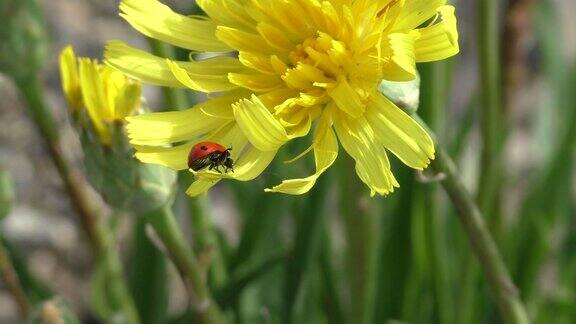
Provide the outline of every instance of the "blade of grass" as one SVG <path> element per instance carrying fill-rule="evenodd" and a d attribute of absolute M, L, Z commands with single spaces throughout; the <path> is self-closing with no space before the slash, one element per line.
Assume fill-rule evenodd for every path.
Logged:
<path fill-rule="evenodd" d="M 551 247 L 551 241 L 559 222 L 567 223 L 572 215 L 569 207 L 572 200 L 571 191 L 573 170 L 572 166 L 575 158 L 576 148 L 576 109 L 569 103 L 576 99 L 573 90 L 576 83 L 576 74 L 572 73 L 569 79 L 563 85 L 562 97 L 567 103 L 565 107 L 568 115 L 565 120 L 569 123 L 567 129 L 558 145 L 550 163 L 544 167 L 544 175 L 527 196 L 521 210 L 521 220 L 517 226 L 517 233 L 523 234 L 515 251 L 517 255 L 517 276 L 527 298 L 531 298 L 535 287 L 536 277 Z M 576 71 L 576 66 L 569 71 Z"/>
<path fill-rule="evenodd" d="M 453 290 L 448 281 L 449 270 L 445 261 L 447 257 L 445 252 L 448 248 L 446 242 L 445 221 L 442 217 L 439 192 L 437 186 L 428 186 L 426 187 L 418 187 L 416 194 L 421 199 L 421 208 L 419 212 L 423 213 L 425 245 L 429 268 L 424 270 L 431 277 L 433 284 L 432 290 L 434 294 L 436 312 L 440 323 L 446 324 L 453 323 L 452 315 L 455 310 L 451 294 Z M 447 100 L 448 86 L 450 78 L 448 62 L 444 61 L 422 65 L 419 70 L 421 74 L 421 87 L 420 110 L 424 119 L 437 133 L 445 129 L 445 108 Z M 440 138 L 444 138 L 444 134 L 440 133 Z"/>
<path fill-rule="evenodd" d="M 287 261 L 285 274 L 284 287 L 284 305 L 282 322 L 288 324 L 293 322 L 295 304 L 304 281 L 306 272 L 309 268 L 312 261 L 319 257 L 323 226 L 325 226 L 325 202 L 328 177 L 325 175 L 320 177 L 314 187 L 310 192 L 308 198 L 300 209 L 300 213 L 297 217 L 296 236 L 294 240 L 294 245 Z"/>
<path fill-rule="evenodd" d="M 397 175 L 398 182 L 402 184 L 395 194 L 385 200 L 381 226 L 381 242 L 377 272 L 378 276 L 376 287 L 376 301 L 374 305 L 374 319 L 371 323 L 380 324 L 385 320 L 402 318 L 404 300 L 413 298 L 407 296 L 410 272 L 413 266 L 413 261 L 411 257 L 412 239 L 410 235 L 411 223 L 411 217 L 409 217 L 413 207 L 414 198 L 413 193 L 415 183 L 413 171 L 401 167 Z"/>
<path fill-rule="evenodd" d="M 324 311 L 329 323 L 334 324 L 343 324 L 345 319 L 341 304 L 339 286 L 337 281 L 335 268 L 332 263 L 331 234 L 329 228 L 325 227 L 323 233 L 323 237 L 321 240 L 320 263 L 321 278 L 323 287 L 323 292 L 322 299 Z"/>
<path fill-rule="evenodd" d="M 146 234 L 146 222 L 144 218 L 138 215 L 134 215 L 137 216 L 134 228 L 134 234 L 133 245 L 131 249 L 132 253 L 130 258 L 129 279 L 129 285 L 137 307 L 141 320 L 143 324 L 164 323 L 167 317 L 168 297 L 167 272 L 167 266 L 165 257 L 149 240 Z"/>
<path fill-rule="evenodd" d="M 367 189 L 354 172 L 354 162 L 349 156 L 340 159 L 340 166 L 341 182 L 339 183 L 340 193 L 339 201 L 340 213 L 343 218 L 346 236 L 347 246 L 346 264 L 348 277 L 351 310 L 349 320 L 355 323 L 364 324 L 373 321 L 376 291 L 378 260 L 380 240 L 380 220 L 372 202 L 368 201 Z"/>
<path fill-rule="evenodd" d="M 527 300 L 535 299 L 536 277 L 542 268 L 551 248 L 551 243 L 555 235 L 555 227 L 568 226 L 572 214 L 570 210 L 572 199 L 570 192 L 572 184 L 573 165 L 576 142 L 576 110 L 572 103 L 576 98 L 573 90 L 576 83 L 576 63 L 569 68 L 560 46 L 550 38 L 551 33 L 562 38 L 558 24 L 558 19 L 553 2 L 543 1 L 538 3 L 537 11 L 538 37 L 542 44 L 543 62 L 543 71 L 552 91 L 553 106 L 557 107 L 553 112 L 557 122 L 553 129 L 557 135 L 558 140 L 551 152 L 551 156 L 542 167 L 524 200 L 520 209 L 519 220 L 514 229 L 515 236 L 519 238 L 512 247 L 513 262 L 522 292 Z"/>
<path fill-rule="evenodd" d="M 245 287 L 267 274 L 276 267 L 286 260 L 286 253 L 282 252 L 273 255 L 256 264 L 247 266 L 240 269 L 232 275 L 230 279 L 226 284 L 226 285 L 215 292 L 215 298 L 222 307 L 223 308 L 229 307 L 236 303 L 239 295 Z"/>

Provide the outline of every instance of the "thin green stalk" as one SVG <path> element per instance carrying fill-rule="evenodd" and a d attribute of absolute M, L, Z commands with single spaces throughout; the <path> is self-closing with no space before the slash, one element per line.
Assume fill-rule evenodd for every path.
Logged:
<path fill-rule="evenodd" d="M 479 24 L 478 28 L 480 69 L 481 73 L 481 103 L 478 107 L 481 120 L 481 134 L 483 144 L 481 154 L 481 166 L 478 189 L 478 205 L 483 212 L 488 213 L 498 209 L 495 202 L 499 196 L 499 181 L 501 169 L 501 155 L 504 115 L 502 109 L 500 70 L 500 54 L 498 0 L 478 0 Z M 498 212 L 491 217 L 499 217 Z M 494 223 L 498 224 L 499 220 L 493 219 Z"/>
<path fill-rule="evenodd" d="M 110 294 L 108 297 L 112 298 L 122 312 L 125 317 L 125 322 L 128 324 L 136 324 L 140 323 L 139 315 L 135 304 L 123 273 L 123 266 L 120 257 L 114 247 L 114 241 L 112 236 L 108 233 L 104 233 L 105 229 L 101 227 L 102 235 L 104 238 L 105 244 L 103 252 L 99 257 L 102 258 L 105 268 L 109 275 L 108 279 L 111 281 L 108 283 Z"/>
<path fill-rule="evenodd" d="M 20 282 L 19 277 L 12 262 L 12 259 L 8 251 L 4 246 L 2 238 L 0 236 L 0 277 L 16 304 L 17 304 L 21 319 L 24 320 L 29 316 L 30 305 L 27 297 Z"/>
<path fill-rule="evenodd" d="M 366 190 L 354 172 L 353 159 L 345 158 L 341 163 L 342 170 L 340 188 L 340 212 L 344 220 L 348 244 L 347 259 L 347 270 L 349 275 L 351 314 L 350 322 L 361 324 L 371 323 L 374 314 L 375 290 L 377 279 L 377 263 L 379 251 L 379 220 L 376 213 L 372 211 L 366 196 Z"/>
<path fill-rule="evenodd" d="M 189 282 L 191 290 L 191 301 L 193 310 L 200 323 L 205 324 L 218 324 L 223 322 L 223 318 L 218 307 L 212 298 L 205 282 L 205 274 L 201 272 L 201 269 L 195 255 L 180 229 L 180 227 L 170 208 L 167 206 L 160 210 L 153 212 L 146 216 L 147 221 L 151 224 L 169 254 L 170 257 L 178 269 Z"/>
<path fill-rule="evenodd" d="M 437 156 L 430 166 L 436 173 L 441 174 L 444 178 L 441 183 L 452 202 L 469 241 L 472 249 L 482 268 L 504 321 L 509 324 L 528 324 L 529 320 L 524 305 L 520 299 L 518 290 L 512 281 L 501 255 L 485 223 L 482 213 L 459 178 L 455 165 L 442 148 L 437 145 Z"/>
<path fill-rule="evenodd" d="M 432 281 L 436 307 L 440 323 L 448 324 L 453 322 L 454 304 L 451 295 L 452 290 L 448 278 L 448 268 L 446 262 L 446 241 L 445 223 L 440 208 L 440 199 L 439 192 L 435 186 L 417 187 L 415 195 L 421 195 L 420 199 L 424 213 L 424 223 L 426 247 L 426 252 Z M 419 108 L 433 130 L 439 132 L 444 129 L 445 119 L 445 110 L 449 78 L 447 62 L 437 62 L 424 65 L 420 68 L 421 74 L 421 99 Z M 442 139 L 444 134 L 440 134 Z"/>
<path fill-rule="evenodd" d="M 37 76 L 35 75 L 29 77 L 15 80 L 18 87 L 23 97 L 27 103 L 28 110 L 41 136 L 53 162 L 63 181 L 68 192 L 73 206 L 80 217 L 82 227 L 88 236 L 90 245 L 95 255 L 100 255 L 104 247 L 104 240 L 98 231 L 98 219 L 96 211 L 87 194 L 85 182 L 81 175 L 74 169 L 70 165 L 64 156 L 59 143 L 59 135 L 57 123 L 45 104 L 42 87 Z"/>

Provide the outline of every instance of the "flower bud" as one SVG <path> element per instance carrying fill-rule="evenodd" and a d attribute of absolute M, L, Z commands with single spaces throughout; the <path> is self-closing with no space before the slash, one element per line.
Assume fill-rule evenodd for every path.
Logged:
<path fill-rule="evenodd" d="M 401 109 L 410 115 L 415 114 L 417 111 L 419 106 L 420 88 L 420 76 L 417 74 L 415 79 L 410 81 L 392 81 L 382 80 L 379 86 L 379 91 L 383 94 Z"/>
<path fill-rule="evenodd" d="M 85 165 L 88 179 L 109 205 L 116 209 L 144 212 L 160 208 L 172 198 L 176 177 L 173 171 L 157 165 L 142 164 L 134 159 L 134 153 L 124 132 L 124 119 L 140 108 L 141 98 L 141 88 L 140 83 L 130 79 L 119 72 L 88 58 L 77 58 L 72 48 L 68 46 L 60 54 L 60 63 L 62 86 L 67 98 L 70 110 L 80 130 Z"/>

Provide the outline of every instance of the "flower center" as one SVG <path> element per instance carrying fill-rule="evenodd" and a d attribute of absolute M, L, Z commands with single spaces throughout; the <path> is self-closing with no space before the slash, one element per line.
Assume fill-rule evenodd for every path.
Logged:
<path fill-rule="evenodd" d="M 288 87 L 304 91 L 320 88 L 327 89 L 335 86 L 339 77 L 345 77 L 353 64 L 353 54 L 347 48 L 346 44 L 335 39 L 326 33 L 319 32 L 316 36 L 308 38 L 294 48 L 295 49 L 288 54 L 289 66 L 282 77 Z"/>

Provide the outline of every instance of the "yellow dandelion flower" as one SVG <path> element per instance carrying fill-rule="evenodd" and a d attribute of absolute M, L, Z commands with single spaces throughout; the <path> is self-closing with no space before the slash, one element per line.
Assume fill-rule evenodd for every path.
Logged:
<path fill-rule="evenodd" d="M 307 136 L 312 130 L 311 147 L 301 155 L 313 150 L 316 163 L 316 172 L 306 178 L 286 180 L 266 191 L 299 194 L 309 191 L 320 175 L 336 161 L 339 142 L 355 161 L 357 174 L 374 194 L 386 195 L 398 185 L 390 169 L 387 151 L 391 152 L 409 167 L 421 170 L 434 158 L 434 147 L 431 139 L 424 129 L 377 90 L 380 80 L 402 81 L 415 79 L 416 63 L 442 60 L 459 52 L 454 8 L 441 0 L 196 0 L 197 4 L 206 12 L 207 17 L 187 16 L 176 13 L 157 0 L 122 0 L 120 6 L 121 16 L 144 35 L 196 52 L 211 52 L 210 58 L 199 60 L 175 61 L 159 57 L 117 41 L 108 42 L 106 50 L 106 63 L 134 78 L 160 86 L 186 88 L 206 93 L 221 93 L 186 111 L 154 113 L 130 118 L 127 128 L 132 143 L 137 146 L 137 157 L 144 162 L 161 164 L 177 170 L 187 169 L 186 157 L 192 145 L 206 139 L 233 148 L 232 156 L 236 161 L 234 174 L 201 170 L 187 193 L 193 196 L 204 192 L 223 177 L 246 181 L 258 176 L 268 165 L 282 146 L 292 139 Z"/>
<path fill-rule="evenodd" d="M 111 137 L 109 127 L 114 122 L 123 122 L 125 118 L 133 113 L 140 106 L 141 88 L 139 81 L 131 80 L 126 77 L 120 72 L 110 67 L 88 58 L 77 58 L 72 47 L 67 45 L 60 54 L 60 69 L 63 89 L 71 110 L 76 112 L 82 109 L 86 109 L 87 114 L 102 143 L 110 145 Z"/>

